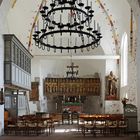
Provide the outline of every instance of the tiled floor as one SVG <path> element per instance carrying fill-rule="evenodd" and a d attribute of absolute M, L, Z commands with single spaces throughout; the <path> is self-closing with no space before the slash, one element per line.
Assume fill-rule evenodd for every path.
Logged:
<path fill-rule="evenodd" d="M 78 132 L 75 126 L 69 125 L 59 125 L 61 126 L 57 126 L 55 130 L 56 131 L 52 133 L 52 134 L 48 136 L 44 135 L 36 136 L 2 136 L 1 135 L 0 140 L 17 140 L 15 139 L 22 140 L 140 140 L 140 139 L 135 137 L 134 135 L 128 136 L 121 136 L 117 137 L 113 136 L 97 136 L 95 137 L 89 134 L 85 136 L 83 136 L 81 132 Z"/>

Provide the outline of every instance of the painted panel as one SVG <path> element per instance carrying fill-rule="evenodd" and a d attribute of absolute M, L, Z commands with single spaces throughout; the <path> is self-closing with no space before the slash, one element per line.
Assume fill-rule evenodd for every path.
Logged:
<path fill-rule="evenodd" d="M 21 70 L 19 68 L 19 84 L 21 84 L 22 83 L 21 78 Z"/>
<path fill-rule="evenodd" d="M 18 109 L 25 109 L 26 108 L 26 104 L 24 103 L 26 103 L 25 96 L 23 95 L 18 95 Z"/>
<path fill-rule="evenodd" d="M 5 81 L 10 81 L 11 80 L 10 75 L 11 77 L 10 70 L 11 72 L 10 65 L 11 64 L 5 64 Z"/>
<path fill-rule="evenodd" d="M 5 108 L 11 108 L 12 104 L 11 106 L 11 98 L 9 96 L 5 96 Z"/>
<path fill-rule="evenodd" d="M 16 76 L 15 74 L 16 78 L 16 83 L 18 83 L 18 76 L 19 78 L 18 68 L 16 66 Z"/>
<path fill-rule="evenodd" d="M 15 68 L 16 69 L 14 65 L 12 65 L 12 81 L 15 82 L 16 78 L 15 80 L 16 74 Z"/>

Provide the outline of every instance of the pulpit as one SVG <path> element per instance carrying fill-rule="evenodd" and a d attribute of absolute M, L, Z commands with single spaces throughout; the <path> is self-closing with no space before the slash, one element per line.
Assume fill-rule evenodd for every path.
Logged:
<path fill-rule="evenodd" d="M 124 116 L 127 118 L 128 122 L 128 133 L 136 133 L 138 129 L 138 126 L 137 121 L 138 123 L 137 118 L 137 107 L 134 105 L 130 104 L 126 104 L 124 108 Z"/>

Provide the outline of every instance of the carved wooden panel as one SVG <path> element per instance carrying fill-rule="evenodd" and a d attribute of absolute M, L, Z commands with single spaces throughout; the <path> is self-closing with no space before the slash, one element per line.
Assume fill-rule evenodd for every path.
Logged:
<path fill-rule="evenodd" d="M 73 96 L 80 95 L 100 95 L 100 89 L 101 87 L 100 78 L 46 78 L 45 81 L 45 90 L 46 96 L 49 95 L 69 95 Z"/>
<path fill-rule="evenodd" d="M 30 97 L 30 101 L 39 101 L 39 82 L 32 82 L 31 85 L 31 91 L 29 95 Z"/>

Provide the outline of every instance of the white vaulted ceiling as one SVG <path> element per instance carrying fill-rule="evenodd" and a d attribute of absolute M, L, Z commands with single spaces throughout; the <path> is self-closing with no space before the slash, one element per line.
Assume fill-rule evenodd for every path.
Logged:
<path fill-rule="evenodd" d="M 93 17 L 97 22 L 98 20 L 100 27 L 101 25 L 101 32 L 103 36 L 101 40 L 101 47 L 98 48 L 88 52 L 85 49 L 84 53 L 79 52 L 79 53 L 73 55 L 104 55 L 102 54 L 111 55 L 119 55 L 119 51 L 121 43 L 121 39 L 124 32 L 126 32 L 129 37 L 130 29 L 130 7 L 127 1 L 128 0 L 92 0 L 92 5 L 95 12 Z M 61 55 L 60 50 L 59 52 L 58 50 L 56 54 L 53 53 L 53 51 L 49 52 L 40 50 L 35 46 L 32 39 L 30 39 L 30 35 L 33 23 L 37 14 L 37 12 L 42 1 L 43 0 L 15 0 L 14 6 L 10 8 L 7 18 L 9 30 L 9 33 L 14 34 L 19 38 L 24 45 L 28 48 L 29 43 L 31 42 L 30 49 L 31 53 L 34 55 L 57 55 Z M 51 0 L 47 0 L 47 4 L 48 6 Z M 86 1 L 88 0 L 83 0 L 84 3 L 88 2 Z M 70 55 L 66 53 L 65 55 Z"/>

